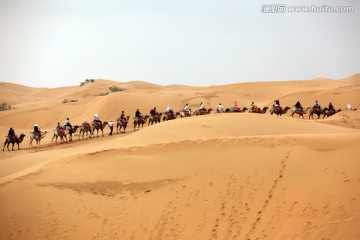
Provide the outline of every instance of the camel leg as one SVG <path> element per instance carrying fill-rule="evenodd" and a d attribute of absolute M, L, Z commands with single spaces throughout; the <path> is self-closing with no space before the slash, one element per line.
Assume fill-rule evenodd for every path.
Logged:
<path fill-rule="evenodd" d="M 5 146 L 7 142 L 7 140 L 6 140 L 3 147 L 3 152 L 5 147 Z"/>
<path fill-rule="evenodd" d="M 20 143 L 16 142 L 18 146 L 18 150 L 20 150 L 19 144 Z"/>

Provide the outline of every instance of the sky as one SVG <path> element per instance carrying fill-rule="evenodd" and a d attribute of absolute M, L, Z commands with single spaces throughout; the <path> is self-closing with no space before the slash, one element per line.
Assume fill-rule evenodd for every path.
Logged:
<path fill-rule="evenodd" d="M 0 0 L 0 82 L 9 82 L 34 87 L 47 87 L 51 88 L 78 85 L 86 79 L 105 79 L 123 82 L 139 80 L 162 85 L 179 84 L 195 86 L 219 85 L 244 82 L 288 80 L 303 80 L 321 77 L 340 79 L 360 72 L 360 0 L 309 0 L 305 1 L 291 0 L 257 0 L 253 1 L 233 0 L 156 0 Z M 350 6 L 355 8 L 352 12 L 290 12 L 289 7 L 296 6 Z M 272 13 L 278 5 L 285 6 L 284 12 Z"/>

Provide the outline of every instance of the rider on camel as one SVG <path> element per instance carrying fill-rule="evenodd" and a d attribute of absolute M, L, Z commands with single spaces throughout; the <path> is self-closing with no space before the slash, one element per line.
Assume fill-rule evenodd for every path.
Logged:
<path fill-rule="evenodd" d="M 70 130 L 70 135 L 72 135 L 72 130 L 73 128 L 69 121 L 69 118 L 67 118 L 64 124 L 64 128 L 65 130 L 66 126 L 69 126 Z"/>
<path fill-rule="evenodd" d="M 281 111 L 281 107 L 279 101 L 280 100 L 274 100 L 275 104 L 274 106 L 276 107 L 278 111 Z"/>
<path fill-rule="evenodd" d="M 183 110 L 185 114 L 186 115 L 190 115 L 190 113 L 191 115 L 190 110 L 188 106 L 188 103 L 186 103 Z"/>
<path fill-rule="evenodd" d="M 9 129 L 8 136 L 10 138 L 14 138 L 16 141 L 17 137 L 13 128 L 12 127 Z"/>
<path fill-rule="evenodd" d="M 38 126 L 38 124 L 35 124 L 34 127 L 34 134 L 40 136 L 41 134 L 41 132 Z"/>
<path fill-rule="evenodd" d="M 300 100 L 297 100 L 295 106 L 298 110 L 299 108 L 301 112 L 303 112 L 303 108 L 300 102 L 298 101 Z"/>
<path fill-rule="evenodd" d="M 239 112 L 240 112 L 240 109 L 237 103 L 237 101 L 235 101 L 233 107 L 234 111 Z"/>
<path fill-rule="evenodd" d="M 64 129 L 58 121 L 56 129 L 59 133 L 61 131 L 64 135 L 64 132 L 65 134 Z"/>
<path fill-rule="evenodd" d="M 174 115 L 174 113 L 170 106 L 171 105 L 168 105 L 166 111 L 166 112 L 171 114 L 173 120 L 175 118 Z"/>
<path fill-rule="evenodd" d="M 314 109 L 319 108 L 320 110 L 320 104 L 319 106 L 318 100 L 316 100 L 313 107 Z"/>
<path fill-rule="evenodd" d="M 119 120 L 124 121 L 122 122 L 127 123 L 127 119 L 124 113 L 124 111 L 122 111 L 121 116 L 120 114 Z"/>
<path fill-rule="evenodd" d="M 154 109 L 151 109 L 150 113 L 154 118 L 159 119 L 158 113 L 156 109 L 156 107 L 152 108 Z"/>
<path fill-rule="evenodd" d="M 200 112 L 202 112 L 206 113 L 206 110 L 202 102 L 201 102 L 200 106 L 199 110 L 200 108 Z"/>
<path fill-rule="evenodd" d="M 330 102 L 328 107 L 331 112 L 332 110 L 335 115 L 336 111 L 333 105 L 332 106 L 332 102 Z"/>
<path fill-rule="evenodd" d="M 143 116 L 142 116 L 140 111 L 139 110 L 138 108 L 135 113 L 135 118 L 139 118 L 139 120 L 143 120 Z"/>
<path fill-rule="evenodd" d="M 100 128 L 102 125 L 102 123 L 98 116 L 98 114 L 95 114 L 94 117 L 94 121 Z"/>

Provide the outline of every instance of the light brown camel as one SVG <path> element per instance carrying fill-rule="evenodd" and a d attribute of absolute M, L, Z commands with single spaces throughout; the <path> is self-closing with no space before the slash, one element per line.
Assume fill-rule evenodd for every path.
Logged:
<path fill-rule="evenodd" d="M 314 114 L 318 116 L 317 120 L 318 119 L 321 117 L 319 116 L 323 114 L 323 109 L 322 111 L 321 107 L 317 108 L 312 107 L 310 110 L 309 115 L 309 121 L 311 117 L 313 120 L 314 118 L 313 116 Z"/>
<path fill-rule="evenodd" d="M 9 144 L 12 143 L 12 152 L 14 149 L 14 144 L 16 143 L 18 146 L 18 150 L 20 149 L 19 145 L 23 140 L 25 136 L 25 134 L 21 133 L 20 137 L 14 137 L 16 136 L 10 137 L 8 136 L 5 141 L 3 149 L 3 152 L 6 144 L 7 146 L 8 152 L 9 150 Z"/>
<path fill-rule="evenodd" d="M 335 112 L 331 110 L 327 109 L 329 108 L 324 108 L 322 112 L 323 116 L 324 114 L 323 119 L 326 117 L 329 117 L 337 113 L 342 111 L 342 109 L 335 110 Z"/>
<path fill-rule="evenodd" d="M 67 138 L 66 134 L 67 135 L 65 131 L 65 129 L 58 129 L 58 128 L 53 131 L 53 136 L 51 141 L 52 143 L 55 137 L 55 141 L 57 144 L 57 140 L 59 136 L 60 138 L 61 143 L 63 143 L 64 141 L 64 137 L 65 139 L 65 143 L 66 141 L 67 143 Z"/>
<path fill-rule="evenodd" d="M 283 109 L 282 107 L 277 107 L 273 105 L 272 109 L 270 109 L 270 114 L 273 115 L 271 114 L 276 114 L 278 116 L 286 113 L 286 112 L 291 108 L 287 106 Z"/>
<path fill-rule="evenodd" d="M 104 136 L 104 135 L 103 131 L 106 126 L 109 123 L 105 121 L 103 123 L 99 124 L 99 122 L 93 121 L 91 124 L 92 134 L 94 138 L 94 131 L 97 130 L 97 138 L 98 136 L 99 129 L 102 133 L 103 138 Z"/>
<path fill-rule="evenodd" d="M 204 111 L 205 110 L 199 110 L 201 109 L 194 111 L 192 115 L 197 115 L 195 116 L 199 115 L 203 115 L 210 114 L 213 109 L 211 108 L 208 109 Z"/>
<path fill-rule="evenodd" d="M 261 109 L 258 107 L 256 108 L 251 108 L 249 109 L 249 113 L 254 113 L 265 114 L 268 108 L 269 107 L 263 107 L 265 108 Z"/>
<path fill-rule="evenodd" d="M 178 118 L 176 117 L 181 115 L 180 114 L 179 112 L 174 113 L 174 119 L 171 114 L 172 113 L 166 112 L 165 112 L 163 117 L 163 121 L 165 121 L 172 120 Z"/>
<path fill-rule="evenodd" d="M 161 118 L 161 117 L 163 113 L 158 113 L 157 116 L 150 115 L 149 118 L 148 127 L 150 124 L 150 122 L 152 126 L 154 122 L 157 123 L 159 122 L 160 124 Z"/>
<path fill-rule="evenodd" d="M 290 116 L 293 117 L 295 113 L 296 114 L 300 115 L 298 117 L 302 116 L 304 120 L 304 114 L 307 114 L 308 110 L 312 108 L 309 106 L 308 105 L 305 109 L 301 108 L 296 108 L 298 107 L 293 106 Z"/>
<path fill-rule="evenodd" d="M 87 138 L 91 138 L 92 133 L 92 129 L 90 124 L 89 123 L 85 121 L 80 127 L 79 134 L 79 139 L 80 141 L 80 136 L 81 136 L 83 140 L 84 138 L 84 134 L 86 133 Z"/>
<path fill-rule="evenodd" d="M 226 108 L 225 112 L 229 113 L 230 112 L 236 112 L 243 113 L 247 110 L 249 110 L 245 107 L 241 109 L 239 107 L 239 110 L 235 109 L 232 107 L 230 108 Z"/>
<path fill-rule="evenodd" d="M 29 146 L 34 147 L 32 144 L 32 141 L 35 140 L 36 142 L 36 146 L 39 146 L 40 144 L 41 139 L 45 137 L 48 132 L 49 131 L 44 130 L 46 131 L 40 133 L 40 135 L 33 133 L 35 132 L 30 132 L 30 139 Z"/>
<path fill-rule="evenodd" d="M 127 124 L 129 120 L 130 116 L 128 116 L 127 115 L 126 120 L 125 122 L 124 119 L 122 119 L 118 118 L 117 121 L 117 132 L 118 134 L 120 130 L 120 133 L 124 133 L 125 133 L 125 132 L 127 125 Z M 122 132 L 121 131 L 122 127 L 124 131 Z"/>
<path fill-rule="evenodd" d="M 180 111 L 180 116 L 181 118 L 186 117 L 191 117 L 191 109 L 189 109 L 189 113 L 185 113 L 184 109 L 183 111 Z"/>
<path fill-rule="evenodd" d="M 140 124 L 143 129 L 143 126 L 146 122 L 149 117 L 148 115 L 144 115 L 146 116 L 142 118 L 141 119 L 137 117 L 134 118 L 134 123 L 133 121 L 134 127 L 134 131 L 136 131 L 136 127 L 137 125 L 138 127 L 137 131 L 138 129 L 139 131 Z"/>

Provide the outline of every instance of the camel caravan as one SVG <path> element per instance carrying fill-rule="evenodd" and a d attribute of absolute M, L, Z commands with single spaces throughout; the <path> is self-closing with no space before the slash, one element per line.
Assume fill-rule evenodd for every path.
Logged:
<path fill-rule="evenodd" d="M 94 115 L 94 120 L 90 123 L 83 119 L 83 124 L 71 126 L 69 118 L 68 117 L 62 127 L 59 122 L 53 133 L 51 144 L 55 139 L 55 143 L 58 143 L 58 138 L 62 144 L 72 141 L 72 137 L 74 134 L 78 134 L 80 140 L 91 139 L 95 137 L 95 130 L 96 132 L 96 137 L 99 137 L 99 130 L 104 138 L 104 130 L 108 125 L 110 129 L 110 135 L 112 135 L 113 124 L 112 120 L 110 125 L 107 121 L 102 122 L 99 118 L 97 114 Z M 167 121 L 174 120 L 179 116 L 183 118 L 194 116 L 211 114 L 214 110 L 211 108 L 206 109 L 202 101 L 198 110 L 192 111 L 186 103 L 181 111 L 175 112 L 171 109 L 169 104 L 165 112 L 157 112 L 156 107 L 150 110 L 150 115 L 142 115 L 138 108 L 135 113 L 135 117 L 133 119 L 134 131 L 137 131 L 145 125 L 148 121 L 148 126 L 151 125 Z M 271 115 L 281 116 L 285 114 L 290 110 L 290 116 L 294 117 L 295 114 L 304 119 L 304 115 L 309 113 L 309 120 L 311 119 L 315 120 L 314 115 L 319 119 L 323 116 L 323 119 L 331 116 L 342 111 L 342 109 L 335 109 L 330 101 L 329 107 L 322 108 L 316 99 L 314 106 L 302 107 L 298 100 L 292 108 L 287 106 L 283 108 L 280 104 L 279 100 L 274 100 L 274 104 L 269 110 Z M 258 107 L 253 101 L 249 108 L 245 107 L 242 108 L 238 106 L 237 102 L 235 101 L 232 107 L 226 108 L 224 109 L 220 102 L 214 113 L 250 113 L 265 114 L 269 108 L 266 106 L 262 108 Z M 29 135 L 29 148 L 39 147 L 41 141 L 49 131 L 41 131 L 36 123 L 34 129 Z M 14 150 L 14 146 L 16 143 L 20 151 L 20 144 L 24 139 L 26 135 L 22 132 L 19 137 L 15 134 L 14 129 L 10 128 L 8 136 L 7 136 L 2 150 L 5 151 L 5 145 L 10 152 L 9 145 L 12 144 L 12 150 Z M 122 133 L 126 133 L 126 129 L 130 119 L 130 115 L 126 117 L 123 110 L 120 117 L 116 119 L 116 130 L 117 134 Z M 350 104 L 347 104 L 346 110 L 351 111 L 356 111 L 356 108 L 352 108 Z M 36 146 L 32 145 L 35 140 Z"/>

